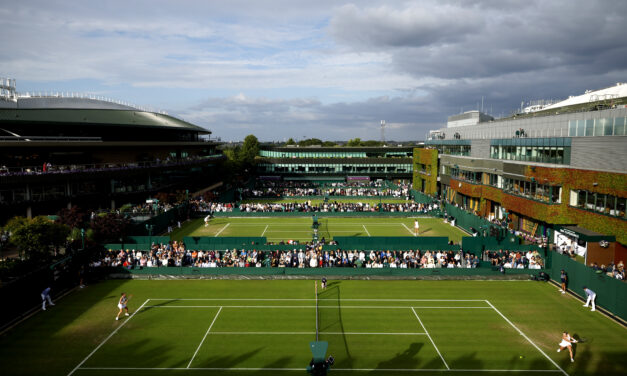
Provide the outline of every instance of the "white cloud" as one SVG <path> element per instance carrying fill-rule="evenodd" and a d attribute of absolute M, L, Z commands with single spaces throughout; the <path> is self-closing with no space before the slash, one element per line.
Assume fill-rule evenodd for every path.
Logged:
<path fill-rule="evenodd" d="M 518 106 L 521 100 L 562 97 L 622 81 L 627 75 L 624 30 L 627 1 L 607 0 L 602 5 L 584 0 L 455 0 L 395 1 L 373 0 L 345 3 L 330 0 L 308 1 L 278 0 L 258 1 L 234 0 L 226 2 L 194 1 L 173 2 L 168 0 L 81 2 L 19 0 L 0 4 L 0 42 L 0 75 L 14 77 L 31 83 L 71 85 L 77 80 L 90 80 L 94 92 L 113 91 L 123 100 L 167 107 L 192 121 L 234 138 L 254 130 L 263 140 L 288 134 L 301 138 L 304 133 L 321 138 L 361 137 L 375 139 L 379 120 L 386 118 L 391 137 L 421 138 L 427 128 L 444 122 L 448 114 L 474 107 L 483 95 L 499 114 Z M 140 92 L 144 97 L 127 98 Z"/>

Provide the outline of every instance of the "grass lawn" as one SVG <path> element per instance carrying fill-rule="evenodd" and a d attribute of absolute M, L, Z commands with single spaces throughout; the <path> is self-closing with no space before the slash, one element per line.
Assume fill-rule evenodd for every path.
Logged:
<path fill-rule="evenodd" d="M 209 226 L 205 227 L 202 219 L 193 220 L 171 234 L 173 239 L 181 239 L 185 236 L 265 236 L 270 242 L 276 242 L 288 240 L 311 241 L 312 237 L 312 217 L 305 217 L 230 217 L 218 217 L 211 220 Z M 325 237 L 328 241 L 335 236 L 414 236 L 414 218 L 384 217 L 366 217 L 356 218 L 332 217 L 326 218 L 318 218 L 320 224 L 319 231 L 319 238 Z M 468 236 L 464 232 L 445 223 L 439 218 L 418 217 L 420 228 L 420 236 L 445 236 L 455 242 L 460 242 L 463 236 Z"/>
<path fill-rule="evenodd" d="M 627 346 L 625 329 L 601 315 L 583 308 L 578 300 L 559 293 L 557 287 L 546 283 L 529 281 L 333 281 L 316 296 L 313 280 L 109 280 L 75 291 L 45 312 L 39 312 L 0 338 L 0 360 L 3 375 L 74 375 L 78 376 L 163 375 L 303 375 L 310 359 L 309 342 L 315 340 L 317 327 L 320 340 L 329 342 L 328 353 L 337 359 L 331 374 L 359 374 L 388 375 L 406 374 L 469 375 L 619 375 L 627 373 Z M 586 342 L 576 344 L 575 362 L 571 364 L 567 353 L 555 352 L 563 329 Z M 122 291 L 133 295 L 129 303 L 131 317 L 115 322 L 117 300 Z"/>

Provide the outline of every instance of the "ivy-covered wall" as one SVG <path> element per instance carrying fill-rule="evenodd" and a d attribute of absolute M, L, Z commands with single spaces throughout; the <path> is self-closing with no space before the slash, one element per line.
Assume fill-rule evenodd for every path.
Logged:
<path fill-rule="evenodd" d="M 570 206 L 570 190 L 583 190 L 623 197 L 627 197 L 627 174 L 573 169 L 555 169 L 544 167 L 532 167 L 528 166 L 524 174 L 530 178 L 532 177 L 542 183 L 547 182 L 562 185 L 562 202 L 560 206 L 562 209 L 559 213 L 555 213 L 555 217 L 551 223 L 570 223 L 603 234 L 615 235 L 618 241 L 623 244 L 627 244 L 627 221 L 622 219 Z"/>
<path fill-rule="evenodd" d="M 551 204 L 509 194 L 498 188 L 479 184 L 473 184 L 451 178 L 450 188 L 467 196 L 481 199 L 479 214 L 485 216 L 489 209 L 487 205 L 487 199 L 499 203 L 509 212 L 515 213 L 549 224 L 575 224 L 581 227 L 603 234 L 614 235 L 619 243 L 627 244 L 627 221 L 622 219 L 570 206 L 570 190 L 584 190 L 622 197 L 627 196 L 627 174 L 571 169 L 527 166 L 525 170 L 525 177 L 529 180 L 533 179 L 539 183 L 562 187 L 561 203 Z"/>
<path fill-rule="evenodd" d="M 437 149 L 413 148 L 413 188 L 418 191 L 422 192 L 429 195 L 433 195 L 437 193 L 438 160 L 438 153 Z M 423 180 L 424 182 L 424 191 L 423 188 Z M 424 172 L 423 169 L 423 164 L 424 166 Z"/>

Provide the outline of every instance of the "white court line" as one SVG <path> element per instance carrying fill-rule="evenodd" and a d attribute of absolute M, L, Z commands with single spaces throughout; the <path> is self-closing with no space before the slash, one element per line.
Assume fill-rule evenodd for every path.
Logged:
<path fill-rule="evenodd" d="M 402 223 L 402 225 L 406 228 L 408 232 L 414 236 L 416 236 L 416 234 L 409 229 L 405 224 L 406 223 Z"/>
<path fill-rule="evenodd" d="M 443 357 L 436 345 L 423 324 L 413 307 L 411 307 L 411 309 L 417 319 L 431 342 L 448 370 L 450 370 L 450 368 Z"/>
<path fill-rule="evenodd" d="M 341 309 L 404 309 L 408 308 L 423 309 L 493 309 L 489 307 L 476 307 L 472 306 L 466 307 L 449 307 L 427 306 L 416 306 L 412 307 L 406 306 L 318 306 L 318 308 Z M 164 306 L 147 306 L 144 308 L 216 308 L 220 307 L 231 308 L 286 308 L 290 309 L 295 308 L 313 308 L 317 306 L 307 306 L 303 305 L 295 306 L 273 306 L 265 305 L 261 306 L 255 305 L 224 305 L 220 306 L 214 305 L 188 306 Z"/>
<path fill-rule="evenodd" d="M 530 343 L 543 355 L 556 367 L 561 371 L 564 375 L 569 376 L 567 372 L 565 371 L 551 358 L 542 350 L 528 337 L 518 328 L 505 316 L 493 305 L 487 300 L 484 301 L 488 304 L 505 320 L 522 336 Z"/>
<path fill-rule="evenodd" d="M 226 224 L 214 237 L 218 237 L 220 233 L 221 233 L 231 224 L 230 222 Z"/>
<path fill-rule="evenodd" d="M 104 339 L 97 347 L 78 364 L 67 376 L 70 376 L 86 362 L 96 351 L 100 348 L 114 335 L 129 321 L 133 318 L 135 314 L 141 310 L 149 301 L 151 299 L 147 299 L 136 311 L 131 314 L 129 318 L 123 321 L 116 329 L 111 332 L 109 336 Z"/>
<path fill-rule="evenodd" d="M 298 224 L 287 222 L 284 223 L 282 222 L 273 223 L 273 225 L 278 225 L 299 226 L 297 227 L 305 226 L 309 227 L 311 224 L 311 218 L 308 218 L 307 222 L 300 224 L 299 222 Z M 254 224 L 256 223 L 238 223 L 235 221 L 229 222 L 234 226 L 257 226 L 259 227 L 264 226 L 264 223 Z M 354 227 L 352 226 L 358 227 L 360 223 L 349 224 L 343 223 L 331 223 L 331 226 L 336 227 Z M 392 226 L 397 226 L 402 223 L 367 223 L 368 225 L 385 226 L 394 227 Z M 276 218 L 278 217 L 256 217 L 262 219 Z M 403 217 L 402 220 L 415 217 Z"/>
<path fill-rule="evenodd" d="M 370 236 L 371 236 L 367 229 L 365 225 L 362 225 L 364 229 L 370 238 Z M 336 232 L 340 232 L 338 231 L 333 231 Z"/>
<path fill-rule="evenodd" d="M 264 230 L 261 235 L 261 236 L 265 236 L 264 235 L 266 232 L 269 226 L 270 225 L 266 225 L 265 229 Z"/>
<path fill-rule="evenodd" d="M 317 333 L 313 332 L 215 332 L 215 331 L 208 334 L 215 335 L 278 335 L 313 335 Z M 319 332 L 320 335 L 390 335 L 407 336 L 422 335 L 426 335 L 426 333 L 418 333 L 420 332 L 412 333 L 390 332 L 368 332 Z"/>
<path fill-rule="evenodd" d="M 304 231 L 306 230 L 271 230 L 270 233 L 311 233 L 311 231 L 310 230 Z M 359 230 L 351 230 L 353 231 L 345 230 L 330 230 L 330 232 L 335 233 L 353 233 Z M 321 231 L 324 232 L 326 231 Z"/>
<path fill-rule="evenodd" d="M 289 301 L 315 301 L 315 298 L 152 298 L 148 300 L 188 301 L 202 301 L 206 300 L 211 301 Z M 346 298 L 341 301 L 358 301 L 393 302 L 399 301 L 404 302 L 486 302 L 486 300 L 470 299 L 457 300 L 455 299 L 370 299 L 366 298 L 362 299 L 356 299 Z M 337 301 L 337 299 L 327 298 L 319 298 L 318 301 Z"/>
<path fill-rule="evenodd" d="M 561 372 L 558 370 L 539 370 L 517 369 L 430 369 L 375 369 L 357 368 L 353 369 L 339 368 L 332 368 L 333 371 L 348 372 L 405 372 L 409 373 L 414 372 L 471 372 L 479 373 L 486 372 L 495 372 L 534 373 Z M 224 368 L 151 368 L 129 367 L 84 367 L 80 370 L 145 370 L 164 371 L 168 370 L 205 371 L 252 371 L 256 372 L 261 371 L 305 371 L 305 368 L 244 368 L 240 367 Z"/>
<path fill-rule="evenodd" d="M 219 315 L 222 309 L 222 307 L 220 307 L 208 329 L 200 343 L 195 352 L 193 356 L 187 366 L 187 368 L 190 368 L 191 364 L 205 340 L 215 322 Z"/>

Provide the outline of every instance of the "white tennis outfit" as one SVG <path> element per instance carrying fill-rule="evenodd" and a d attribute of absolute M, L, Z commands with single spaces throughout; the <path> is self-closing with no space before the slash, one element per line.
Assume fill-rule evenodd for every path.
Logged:
<path fill-rule="evenodd" d="M 120 303 L 118 303 L 118 307 L 119 309 L 123 309 L 126 308 L 127 297 L 124 297 L 122 298 Z"/>
<path fill-rule="evenodd" d="M 572 346 L 572 343 L 570 341 L 573 339 L 569 336 L 571 335 L 567 335 L 567 337 L 568 341 L 564 339 L 563 338 L 559 345 L 561 347 L 567 347 Z"/>

